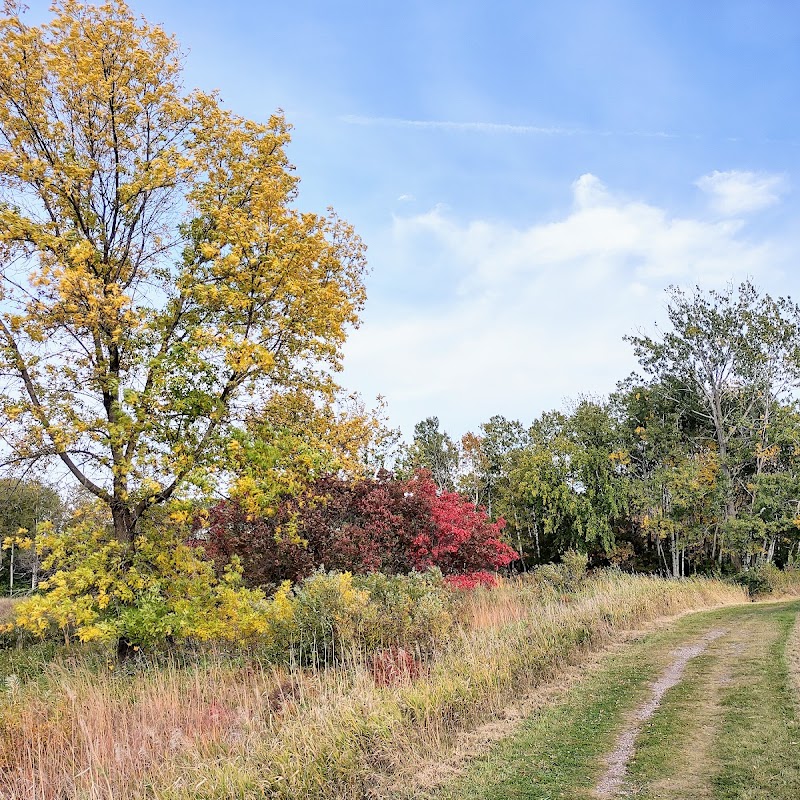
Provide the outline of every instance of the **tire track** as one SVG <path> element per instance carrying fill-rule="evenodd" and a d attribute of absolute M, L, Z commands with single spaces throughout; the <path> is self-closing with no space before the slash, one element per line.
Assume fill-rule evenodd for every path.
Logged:
<path fill-rule="evenodd" d="M 689 661 L 703 653 L 711 643 L 728 632 L 724 630 L 716 629 L 706 634 L 694 644 L 683 647 L 673 651 L 673 661 L 651 686 L 652 693 L 650 698 L 636 709 L 629 725 L 619 736 L 614 750 L 606 757 L 606 770 L 595 788 L 595 796 L 599 798 L 612 798 L 619 793 L 627 774 L 627 767 L 635 752 L 636 741 L 645 722 L 651 718 L 660 705 L 667 691 L 678 684 Z"/>

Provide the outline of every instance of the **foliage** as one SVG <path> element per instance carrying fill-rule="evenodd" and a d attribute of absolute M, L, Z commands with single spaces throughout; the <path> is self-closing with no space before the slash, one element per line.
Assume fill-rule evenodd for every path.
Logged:
<path fill-rule="evenodd" d="M 354 584 L 369 593 L 370 601 L 375 607 L 377 624 L 368 634 L 365 643 L 370 650 L 389 644 L 401 644 L 428 652 L 437 644 L 447 640 L 454 623 L 453 605 L 444 587 L 451 585 L 449 578 L 443 578 L 440 570 L 433 568 L 423 572 L 413 571 L 406 575 L 388 575 L 377 573 L 354 577 Z"/>
<path fill-rule="evenodd" d="M 445 575 L 505 567 L 516 558 L 516 553 L 501 540 L 502 520 L 492 523 L 486 513 L 455 493 L 439 492 L 433 480 L 423 473 L 405 481 L 395 479 L 388 473 L 381 473 L 374 479 L 349 480 L 331 476 L 321 477 L 298 496 L 285 499 L 274 513 L 260 515 L 235 502 L 222 502 L 209 511 L 198 540 L 221 566 L 235 553 L 241 558 L 246 579 L 252 585 L 271 586 L 285 579 L 296 580 L 319 568 L 360 574 L 376 572 L 395 574 L 439 568 Z"/>
<path fill-rule="evenodd" d="M 570 417 L 556 412 L 543 415 L 530 429 L 530 444 L 516 454 L 510 472 L 510 490 L 502 507 L 508 507 L 518 536 L 527 533 L 528 545 L 537 561 L 547 561 L 572 548 L 592 551 L 604 557 L 614 552 L 615 544 L 615 525 L 627 510 L 628 492 L 624 454 L 619 452 L 616 426 L 606 406 L 586 400 L 580 403 Z"/>
<path fill-rule="evenodd" d="M 241 560 L 247 584 L 254 586 L 274 586 L 285 580 L 295 582 L 310 574 L 315 568 L 314 556 L 307 546 L 291 528 L 284 533 L 279 530 L 280 526 L 276 519 L 286 520 L 280 509 L 278 515 L 262 516 L 250 510 L 237 500 L 218 503 L 198 518 L 191 542 L 201 546 L 221 569 L 235 557 Z"/>
<path fill-rule="evenodd" d="M 752 599 L 761 596 L 772 593 L 773 589 L 773 581 L 772 583 L 773 572 L 779 572 L 773 565 L 762 565 L 761 567 L 743 571 L 734 576 L 734 582 L 745 587 Z"/>
<path fill-rule="evenodd" d="M 752 283 L 744 282 L 736 290 L 701 292 L 699 287 L 691 296 L 673 286 L 667 311 L 671 327 L 658 337 L 640 336 L 628 337 L 643 368 L 665 389 L 679 389 L 672 400 L 678 405 L 691 404 L 693 413 L 706 424 L 709 436 L 715 441 L 721 479 L 720 485 L 725 497 L 723 522 L 735 519 L 743 507 L 746 495 L 740 489 L 751 462 L 757 476 L 761 474 L 772 451 L 772 430 L 779 403 L 787 400 L 800 382 L 800 365 L 797 355 L 800 344 L 800 307 L 788 298 L 773 298 L 759 293 Z"/>
<path fill-rule="evenodd" d="M 463 591 L 467 591 L 482 587 L 490 589 L 498 586 L 498 579 L 496 574 L 484 570 L 469 573 L 450 575 L 445 578 L 445 583 L 452 588 Z"/>
<path fill-rule="evenodd" d="M 36 538 L 40 524 L 48 521 L 57 529 L 61 527 L 65 513 L 64 505 L 56 490 L 37 480 L 26 480 L 11 477 L 0 479 L 0 584 L 19 584 L 20 572 L 26 572 L 30 577 L 29 589 L 36 589 L 40 568 L 39 560 L 34 547 L 29 546 L 17 551 L 17 545 L 30 539 L 31 546 Z M 12 564 L 11 558 L 4 558 L 4 550 L 9 550 L 13 544 L 15 548 L 14 569 L 14 581 L 11 574 Z"/>
<path fill-rule="evenodd" d="M 135 17 L 122 0 L 96 7 L 66 0 L 55 5 L 51 22 L 28 26 L 15 11 L 0 20 L 0 255 L 0 366 L 10 382 L 0 394 L 0 421 L 16 462 L 59 458 L 74 478 L 110 508 L 117 538 L 129 550 L 136 547 L 138 521 L 190 483 L 207 484 L 227 445 L 235 402 L 254 392 L 267 397 L 304 386 L 313 392 L 330 384 L 330 372 L 339 368 L 346 330 L 356 324 L 364 298 L 362 245 L 349 226 L 330 213 L 324 216 L 297 210 L 298 180 L 288 160 L 289 127 L 280 112 L 260 124 L 226 111 L 216 95 L 182 91 L 179 45 L 161 29 Z"/>
<path fill-rule="evenodd" d="M 139 534 L 132 560 L 124 558 L 124 545 L 107 531 L 91 523 L 73 526 L 60 533 L 43 525 L 36 543 L 47 578 L 40 583 L 44 593 L 20 601 L 14 609 L 15 626 L 42 638 L 55 629 L 60 630 L 65 639 L 114 643 L 121 640 L 134 647 L 147 646 L 166 640 L 246 640 L 265 632 L 262 592 L 241 588 L 241 570 L 234 558 L 219 579 L 215 576 L 212 563 L 203 557 L 202 551 L 182 543 L 181 530 L 144 531 Z"/>
<path fill-rule="evenodd" d="M 462 464 L 465 468 L 460 479 L 460 488 L 468 496 L 472 497 L 476 506 L 483 505 L 486 509 L 491 518 L 498 502 L 508 491 L 508 474 L 515 455 L 528 444 L 528 435 L 519 421 L 510 421 L 500 415 L 494 415 L 489 421 L 481 425 L 479 435 L 469 432 L 461 438 Z"/>
<path fill-rule="evenodd" d="M 295 588 L 292 599 L 294 629 L 286 647 L 303 660 L 327 663 L 338 658 L 365 652 L 376 652 L 388 646 L 406 645 L 429 653 L 436 643 L 446 640 L 453 623 L 451 602 L 440 572 L 388 576 L 378 573 L 365 576 L 354 576 L 345 572 L 315 572 Z"/>
<path fill-rule="evenodd" d="M 304 580 L 296 589 L 292 598 L 293 620 L 294 627 L 292 635 L 301 659 L 316 663 L 327 663 L 336 658 L 337 654 L 348 651 L 365 637 L 366 630 L 377 623 L 376 610 L 371 604 L 369 592 L 355 587 L 351 573 L 329 572 L 316 572 Z"/>
<path fill-rule="evenodd" d="M 561 593 L 568 593 L 577 591 L 585 580 L 587 572 L 588 557 L 584 554 L 570 549 L 563 555 L 560 564 L 547 564 L 539 566 L 533 572 L 532 579 L 538 586 Z"/>
<path fill-rule="evenodd" d="M 324 385 L 314 392 L 304 388 L 274 394 L 265 404 L 248 415 L 244 429 L 236 431 L 227 448 L 227 468 L 233 477 L 231 496 L 254 513 L 268 513 L 275 510 L 282 500 L 299 494 L 324 475 L 345 475 L 351 478 L 365 478 L 384 468 L 400 434 L 387 426 L 384 400 L 380 397 L 376 408 L 368 410 L 357 394 L 346 395 L 335 385 Z"/>
<path fill-rule="evenodd" d="M 422 571 L 436 565 L 444 574 L 460 574 L 505 567 L 517 558 L 517 553 L 500 539 L 505 522 L 502 518 L 492 523 L 483 509 L 475 507 L 469 500 L 454 492 L 437 491 L 435 483 L 422 473 L 410 482 L 409 487 L 417 497 L 421 497 L 429 508 L 434 525 L 431 532 L 423 531 L 416 535 L 410 545 L 415 568 Z"/>

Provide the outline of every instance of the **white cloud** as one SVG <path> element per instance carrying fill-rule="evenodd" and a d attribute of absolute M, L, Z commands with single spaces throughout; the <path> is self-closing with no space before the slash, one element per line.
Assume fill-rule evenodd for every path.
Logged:
<path fill-rule="evenodd" d="M 747 239 L 740 222 L 675 217 L 660 207 L 618 197 L 589 173 L 573 183 L 573 209 L 559 220 L 520 227 L 490 220 L 459 221 L 444 207 L 421 214 L 395 218 L 390 238 L 371 251 L 373 264 L 393 265 L 407 291 L 401 304 L 396 296 L 368 302 L 365 325 L 348 341 L 345 382 L 368 395 L 385 394 L 392 417 L 408 434 L 416 421 L 436 413 L 454 435 L 475 427 L 497 412 L 529 422 L 538 414 L 584 392 L 608 392 L 637 365 L 623 336 L 664 317 L 664 288 L 671 283 L 716 287 L 750 276 L 756 280 L 769 278 L 768 269 L 779 269 L 785 255 L 777 244 Z"/>
<path fill-rule="evenodd" d="M 776 204 L 787 189 L 784 176 L 777 174 L 760 173 L 749 171 L 715 171 L 696 180 L 696 185 L 703 191 L 710 195 L 712 207 L 721 215 L 734 216 L 754 212 Z"/>

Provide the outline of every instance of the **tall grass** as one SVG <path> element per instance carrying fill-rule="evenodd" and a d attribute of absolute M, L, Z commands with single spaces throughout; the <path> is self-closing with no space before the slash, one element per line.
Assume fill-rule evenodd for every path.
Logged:
<path fill-rule="evenodd" d="M 12 611 L 17 601 L 13 599 L 5 597 L 5 598 L 0 597 L 0 624 L 12 621 Z"/>
<path fill-rule="evenodd" d="M 376 795 L 376 774 L 408 771 L 423 753 L 446 743 L 455 731 L 493 713 L 540 680 L 557 675 L 560 666 L 583 649 L 599 645 L 615 632 L 661 616 L 747 599 L 742 589 L 710 580 L 667 581 L 605 572 L 586 581 L 579 590 L 563 596 L 530 583 L 512 582 L 490 591 L 478 590 L 462 602 L 460 627 L 412 674 L 396 674 L 389 685 L 375 679 L 374 661 L 365 653 L 351 653 L 343 664 L 320 670 L 260 665 L 256 660 L 210 662 L 189 667 L 175 663 L 124 670 L 60 664 L 48 665 L 40 677 L 23 680 L 7 675 L 0 703 L 0 797 L 16 800 L 155 798 L 186 800 L 190 798 L 359 798 Z"/>

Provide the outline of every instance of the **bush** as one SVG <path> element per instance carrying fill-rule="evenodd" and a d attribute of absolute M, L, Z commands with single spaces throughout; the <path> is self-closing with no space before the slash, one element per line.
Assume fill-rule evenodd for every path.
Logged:
<path fill-rule="evenodd" d="M 753 598 L 770 594 L 774 591 L 784 588 L 784 575 L 778 567 L 771 563 L 761 565 L 741 572 L 734 576 L 734 582 L 747 588 L 749 595 Z"/>
<path fill-rule="evenodd" d="M 283 631 L 283 657 L 292 656 L 305 663 L 327 663 L 344 658 L 350 654 L 375 652 L 388 647 L 403 647 L 422 653 L 431 651 L 436 642 L 446 638 L 453 624 L 450 596 L 438 570 L 423 574 L 413 573 L 407 576 L 389 576 L 377 573 L 366 576 L 353 576 L 349 573 L 331 572 L 317 572 L 298 585 L 287 599 L 291 606 L 291 626 Z"/>
<path fill-rule="evenodd" d="M 246 581 L 250 586 L 271 587 L 283 580 L 297 581 L 320 569 L 363 574 L 378 572 L 401 574 L 437 567 L 447 576 L 502 568 L 517 558 L 516 552 L 501 540 L 504 521 L 491 522 L 484 511 L 456 493 L 439 492 L 433 480 L 424 472 L 407 481 L 396 480 L 387 472 L 372 480 L 344 480 L 330 475 L 319 479 L 297 497 L 284 499 L 272 514 L 259 516 L 236 502 L 219 503 L 197 522 L 196 542 L 203 545 L 221 570 L 234 554 L 241 558 Z"/>
<path fill-rule="evenodd" d="M 75 525 L 60 534 L 42 526 L 36 544 L 47 578 L 40 583 L 41 593 L 20 601 L 15 605 L 13 626 L 42 639 L 58 630 L 65 640 L 94 641 L 110 644 L 121 641 L 134 648 L 151 647 L 166 640 L 248 640 L 265 631 L 263 611 L 264 593 L 241 587 L 241 570 L 234 558 L 219 578 L 215 574 L 212 562 L 204 558 L 202 550 L 183 544 L 183 530 L 166 526 L 158 531 L 143 531 L 137 538 L 133 549 L 129 552 L 107 531 L 91 523 Z"/>
<path fill-rule="evenodd" d="M 573 550 L 569 550 L 561 556 L 561 563 L 541 565 L 534 570 L 528 580 L 532 580 L 540 587 L 558 593 L 568 593 L 577 591 L 586 578 L 588 559 L 587 555 Z"/>
<path fill-rule="evenodd" d="M 386 575 L 379 573 L 355 577 L 355 584 L 369 593 L 371 603 L 376 609 L 375 623 L 363 642 L 369 650 L 388 645 L 404 645 L 427 651 L 432 650 L 436 642 L 445 640 L 453 625 L 453 613 L 451 599 L 440 570 L 434 568 L 423 573 L 412 572 L 407 575 Z"/>
<path fill-rule="evenodd" d="M 302 661 L 316 663 L 327 663 L 337 658 L 337 650 L 340 656 L 357 646 L 364 640 L 366 632 L 376 624 L 377 609 L 370 601 L 369 592 L 353 587 L 353 579 L 351 573 L 317 572 L 304 580 L 294 591 L 293 605 L 294 627 L 289 641 L 285 643 L 287 650 L 296 649 Z"/>
<path fill-rule="evenodd" d="M 492 523 L 482 507 L 476 508 L 470 500 L 456 493 L 441 491 L 426 473 L 421 473 L 409 482 L 410 489 L 424 499 L 429 508 L 434 524 L 433 533 L 422 533 L 416 536 L 411 544 L 415 567 L 421 571 L 433 566 L 440 568 L 445 575 L 474 573 L 491 569 L 495 570 L 506 566 L 518 558 L 518 553 L 500 539 L 505 525 L 503 518 Z"/>
<path fill-rule="evenodd" d="M 474 572 L 447 576 L 445 582 L 450 588 L 465 591 L 469 591 L 481 587 L 489 589 L 496 587 L 499 582 L 497 575 L 484 570 Z"/>

